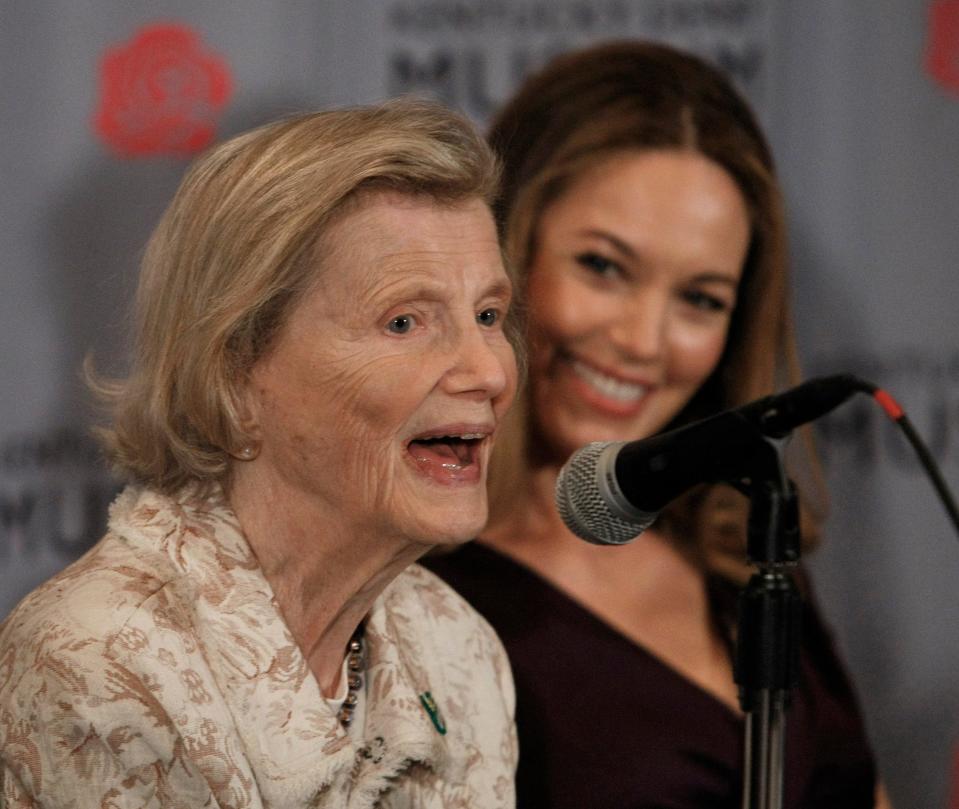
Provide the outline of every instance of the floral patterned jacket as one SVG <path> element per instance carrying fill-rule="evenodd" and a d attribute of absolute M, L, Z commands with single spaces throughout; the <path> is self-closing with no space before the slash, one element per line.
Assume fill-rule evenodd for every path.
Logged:
<path fill-rule="evenodd" d="M 0 627 L 0 805 L 8 808 L 123 809 L 130 807 L 349 807 L 457 809 L 513 806 L 516 756 L 513 688 L 505 653 L 489 626 L 442 581 L 415 564 L 397 578 L 377 601 L 366 623 L 367 673 L 364 743 L 355 743 L 339 724 L 280 615 L 269 586 L 221 493 L 207 500 L 175 501 L 149 490 L 128 488 L 112 507 L 109 533 L 84 557 L 28 596 Z M 439 711 L 426 711 L 423 695 L 431 695 Z"/>

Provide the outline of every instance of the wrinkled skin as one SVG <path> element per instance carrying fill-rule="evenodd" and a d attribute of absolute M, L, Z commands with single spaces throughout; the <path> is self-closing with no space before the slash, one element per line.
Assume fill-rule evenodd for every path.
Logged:
<path fill-rule="evenodd" d="M 316 282 L 293 311 L 267 356 L 254 367 L 246 399 L 250 421 L 261 451 L 254 464 L 260 485 L 270 486 L 279 502 L 308 520 L 343 532 L 388 537 L 429 545 L 462 542 L 476 535 L 486 521 L 485 479 L 492 434 L 516 391 L 516 369 L 513 353 L 502 329 L 511 294 L 491 215 L 481 200 L 443 206 L 427 199 L 379 192 L 366 194 L 327 228 L 318 251 Z M 483 435 L 471 464 L 458 473 L 413 456 L 407 446 L 414 436 L 455 432 Z"/>

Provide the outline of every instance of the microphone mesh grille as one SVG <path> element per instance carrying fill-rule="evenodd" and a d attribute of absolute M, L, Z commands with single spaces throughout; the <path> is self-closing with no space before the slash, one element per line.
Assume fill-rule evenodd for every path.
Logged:
<path fill-rule="evenodd" d="M 598 469 L 600 457 L 610 442 L 592 442 L 574 453 L 561 470 L 556 483 L 555 500 L 560 515 L 567 527 L 580 538 L 595 544 L 608 545 L 619 545 L 627 543 L 634 539 L 653 522 L 655 515 L 649 515 L 649 519 L 642 521 L 630 520 L 615 512 L 604 496 L 606 488 Z"/>

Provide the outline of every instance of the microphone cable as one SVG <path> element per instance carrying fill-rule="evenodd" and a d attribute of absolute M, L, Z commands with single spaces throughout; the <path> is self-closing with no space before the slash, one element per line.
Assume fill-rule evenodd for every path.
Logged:
<path fill-rule="evenodd" d="M 747 468 L 757 461 L 746 445 L 787 438 L 793 429 L 823 416 L 856 393 L 867 393 L 904 434 L 941 500 L 954 529 L 959 536 L 959 508 L 933 456 L 901 406 L 887 391 L 849 373 L 810 379 L 792 389 L 760 399 L 671 431 L 630 442 L 594 442 L 578 449 L 558 473 L 555 490 L 556 505 L 563 522 L 580 538 L 600 545 L 620 545 L 632 541 L 654 522 L 663 505 L 698 482 L 743 482 L 752 477 Z M 703 461 L 702 453 L 711 451 L 715 457 Z"/>
<path fill-rule="evenodd" d="M 929 477 L 958 535 L 959 535 L 959 508 L 934 458 L 902 407 L 891 394 L 875 385 L 858 378 L 854 378 L 860 390 L 873 398 L 890 420 L 900 428 L 915 452 L 923 468 Z"/>

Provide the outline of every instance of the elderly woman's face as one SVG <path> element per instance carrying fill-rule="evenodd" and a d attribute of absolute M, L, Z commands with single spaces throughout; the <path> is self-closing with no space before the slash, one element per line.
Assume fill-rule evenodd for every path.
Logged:
<path fill-rule="evenodd" d="M 430 544 L 465 541 L 481 530 L 487 517 L 486 474 L 494 431 L 516 392 L 516 367 L 513 351 L 502 330 L 511 295 L 490 210 L 478 199 L 451 205 L 387 192 L 369 192 L 328 227 L 319 250 L 317 280 L 291 314 L 268 354 L 255 366 L 247 393 L 261 447 L 256 463 L 274 482 L 278 495 L 303 499 L 337 519 L 331 524 L 359 522 L 366 528 Z"/>

